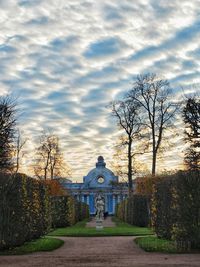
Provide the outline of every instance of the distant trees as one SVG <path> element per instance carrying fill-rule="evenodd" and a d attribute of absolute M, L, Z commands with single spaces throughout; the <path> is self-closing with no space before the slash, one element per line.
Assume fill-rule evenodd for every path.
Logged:
<path fill-rule="evenodd" d="M 70 171 L 69 168 L 64 161 L 63 156 L 60 149 L 59 143 L 59 139 L 56 135 L 50 134 L 46 134 L 45 132 L 40 138 L 40 143 L 37 149 L 36 150 L 36 160 L 34 168 L 34 170 L 36 177 L 46 180 L 50 178 L 51 179 L 62 176 L 63 175 L 68 175 Z"/>
<path fill-rule="evenodd" d="M 139 108 L 138 104 L 134 101 L 130 101 L 129 99 L 125 99 L 124 101 L 113 102 L 111 105 L 112 113 L 112 115 L 116 118 L 118 126 L 122 129 L 125 136 L 123 140 L 122 145 L 125 145 L 127 148 L 128 168 L 127 166 L 128 174 L 128 179 L 129 193 L 131 193 L 133 189 L 132 179 L 133 174 L 133 170 L 132 161 L 134 155 L 133 150 L 133 143 L 134 139 L 138 139 L 140 132 L 141 125 L 138 112 L 139 112 Z"/>
<path fill-rule="evenodd" d="M 15 136 L 16 116 L 16 101 L 9 96 L 1 96 L 0 99 L 0 171 L 5 172 L 12 171 L 14 167 L 14 163 L 12 158 L 13 148 L 13 144 Z"/>
<path fill-rule="evenodd" d="M 200 98 L 196 96 L 187 99 L 185 106 L 183 109 L 183 118 L 185 125 L 185 138 L 186 142 L 190 145 L 186 152 L 185 157 L 185 163 L 188 169 L 193 170 L 200 170 Z"/>
<path fill-rule="evenodd" d="M 176 112 L 178 108 L 178 105 L 172 102 L 170 98 L 171 92 L 169 82 L 165 80 L 158 78 L 156 74 L 147 74 L 143 75 L 139 75 L 133 85 L 132 90 L 128 93 L 127 97 L 131 103 L 132 102 L 137 103 L 140 107 L 140 113 L 139 113 L 141 124 L 145 127 L 146 131 L 146 135 L 148 139 L 149 144 L 152 149 L 152 175 L 155 176 L 156 172 L 156 168 L 157 156 L 162 142 L 164 137 L 164 133 L 169 127 L 173 125 L 173 119 Z"/>
<path fill-rule="evenodd" d="M 18 112 L 16 99 L 13 98 L 9 95 L 5 96 L 0 96 L 0 172 L 7 172 L 18 173 L 20 168 L 21 160 L 24 155 L 24 147 L 28 139 L 22 136 L 20 129 L 16 129 L 17 123 L 17 116 Z M 50 134 L 44 134 L 40 137 L 39 144 L 36 150 L 36 160 L 34 166 L 34 172 L 37 178 L 40 178 L 45 180 L 48 178 L 53 179 L 57 177 L 66 176 L 70 175 L 70 168 L 64 160 L 63 155 L 60 149 L 59 139 L 56 135 Z"/>

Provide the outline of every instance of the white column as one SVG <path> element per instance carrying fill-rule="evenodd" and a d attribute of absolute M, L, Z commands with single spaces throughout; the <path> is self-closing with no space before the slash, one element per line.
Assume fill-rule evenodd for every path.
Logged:
<path fill-rule="evenodd" d="M 82 195 L 81 198 L 82 200 L 80 201 L 84 202 L 84 195 Z"/>
<path fill-rule="evenodd" d="M 118 203 L 120 203 L 121 199 L 120 200 L 120 195 L 118 195 Z"/>
<path fill-rule="evenodd" d="M 107 209 L 107 193 L 105 193 L 104 196 L 105 204 L 104 202 L 105 207 L 104 208 L 105 212 L 109 211 Z"/>
<path fill-rule="evenodd" d="M 87 195 L 87 203 L 89 206 L 89 195 Z"/>
<path fill-rule="evenodd" d="M 116 198 L 114 194 L 113 195 L 113 214 L 115 214 L 115 207 L 116 205 L 115 200 Z"/>

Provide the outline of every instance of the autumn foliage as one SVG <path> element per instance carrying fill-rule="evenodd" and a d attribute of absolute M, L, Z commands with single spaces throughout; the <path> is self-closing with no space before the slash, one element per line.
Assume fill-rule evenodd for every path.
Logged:
<path fill-rule="evenodd" d="M 152 197 L 151 196 L 153 192 L 153 189 L 156 183 L 162 180 L 162 177 L 154 176 L 147 176 L 143 177 L 140 177 L 135 179 L 135 183 L 136 187 L 135 190 L 135 194 L 140 195 L 144 195 L 148 197 Z"/>
<path fill-rule="evenodd" d="M 48 180 L 42 181 L 44 185 L 45 184 L 48 187 L 49 191 L 49 195 L 52 196 L 62 196 L 67 195 L 67 193 L 62 187 L 58 180 L 54 179 L 55 180 Z"/>

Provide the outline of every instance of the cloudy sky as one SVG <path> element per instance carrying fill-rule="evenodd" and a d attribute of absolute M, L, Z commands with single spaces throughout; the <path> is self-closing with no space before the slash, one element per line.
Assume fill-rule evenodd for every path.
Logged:
<path fill-rule="evenodd" d="M 169 80 L 173 89 L 174 97 L 179 99 L 183 89 L 185 93 L 197 90 L 200 79 L 200 0 L 194 0 L 133 0 L 55 0 L 0 0 L 0 95 L 11 93 L 18 97 L 22 114 L 19 119 L 19 123 L 24 135 L 30 137 L 26 147 L 31 152 L 35 145 L 35 141 L 44 129 L 51 129 L 60 137 L 65 157 L 71 166 L 75 180 L 80 180 L 95 163 L 97 155 L 102 154 L 110 167 L 112 162 L 112 148 L 117 136 L 116 127 L 106 106 L 111 100 L 119 98 L 129 89 L 135 76 L 140 73 L 155 72 Z M 178 149 L 176 151 L 172 149 L 167 153 L 160 164 L 165 167 L 173 166 L 179 167 L 181 163 L 182 148 L 177 140 Z M 174 153 L 176 157 L 172 160 Z"/>

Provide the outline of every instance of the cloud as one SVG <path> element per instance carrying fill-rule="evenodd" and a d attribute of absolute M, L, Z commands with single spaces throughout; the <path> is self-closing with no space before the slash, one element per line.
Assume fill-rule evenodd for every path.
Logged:
<path fill-rule="evenodd" d="M 112 162 L 113 145 L 119 133 L 107 106 L 111 100 L 121 98 L 126 91 L 130 89 L 133 81 L 137 74 L 147 72 L 155 72 L 169 80 L 173 91 L 173 98 L 180 98 L 183 90 L 188 93 L 199 90 L 200 54 L 200 33 L 199 0 L 183 1 L 178 0 L 170 1 L 140 0 L 133 1 L 129 0 L 121 1 L 62 0 L 58 2 L 53 0 L 14 0 L 8 1 L 2 0 L 0 4 L 0 20 L 2 25 L 0 39 L 0 96 L 9 92 L 18 97 L 21 114 L 19 118 L 19 123 L 25 136 L 29 137 L 28 151 L 30 151 L 30 158 L 34 156 L 34 148 L 37 144 L 37 138 L 44 129 L 53 131 L 58 134 L 66 157 L 73 169 L 73 177 L 80 181 L 90 168 L 94 166 L 98 155 L 103 154 L 110 167 Z M 168 166 L 168 162 L 174 166 L 180 166 L 182 159 L 182 154 L 174 146 L 162 166 Z M 150 157 L 144 160 L 150 161 Z M 172 159 L 173 155 L 177 157 Z"/>

